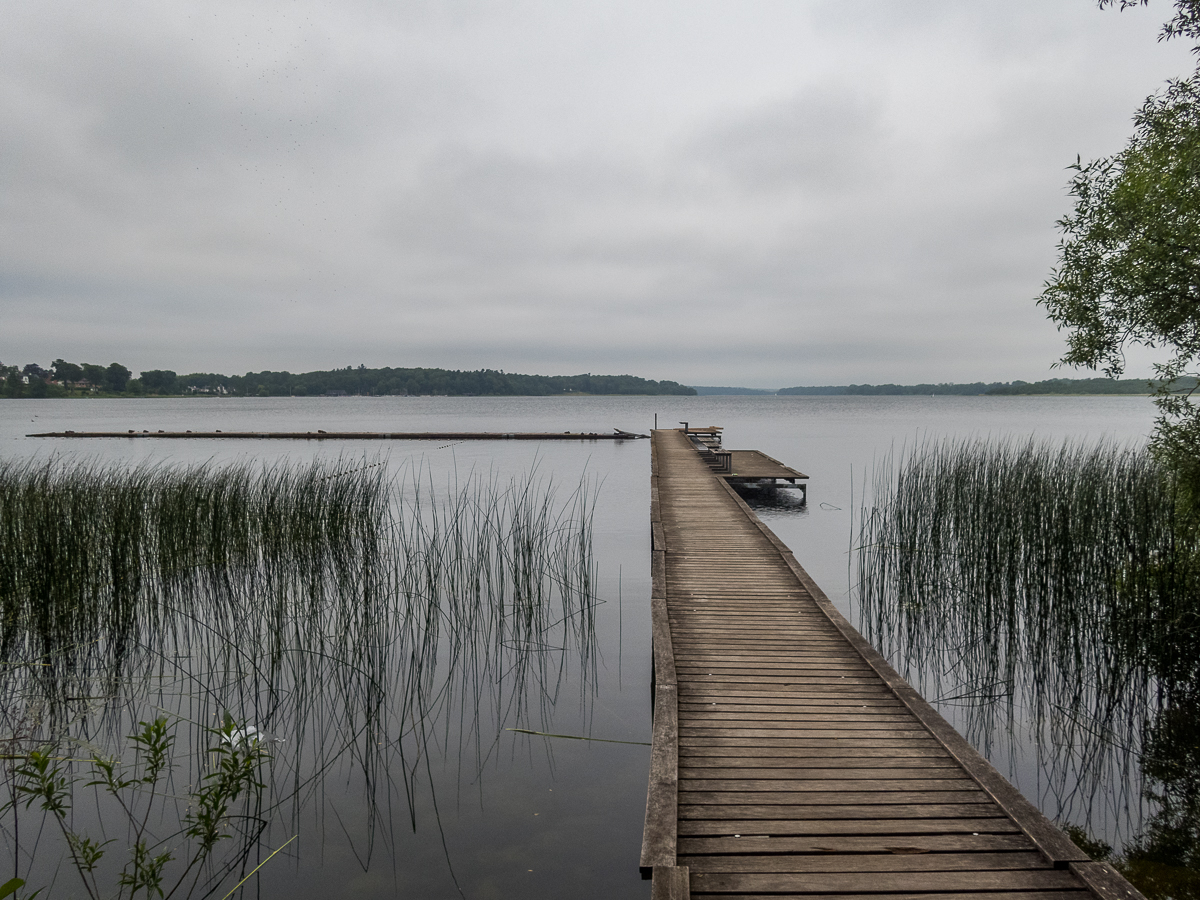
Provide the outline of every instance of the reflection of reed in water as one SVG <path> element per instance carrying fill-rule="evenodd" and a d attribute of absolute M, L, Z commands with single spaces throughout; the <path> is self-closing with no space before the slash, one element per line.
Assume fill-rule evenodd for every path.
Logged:
<path fill-rule="evenodd" d="M 473 473 L 440 490 L 429 473 L 409 466 L 392 478 L 382 461 L 273 466 L 119 467 L 59 462 L 0 462 L 0 715 L 15 752 L 44 745 L 100 747 L 116 753 L 137 722 L 164 713 L 181 721 L 180 742 L 190 754 L 175 778 L 186 784 L 201 769 L 210 729 L 229 715 L 270 739 L 271 783 L 262 817 L 276 826 L 265 842 L 292 834 L 329 777 L 358 786 L 368 822 L 365 853 L 391 817 L 376 815 L 381 793 L 403 788 L 416 827 L 415 786 L 435 754 L 478 773 L 506 725 L 545 728 L 564 683 L 578 683 L 581 704 L 590 702 L 595 662 L 592 525 L 595 488 L 586 478 L 564 499 L 537 472 L 508 481 Z"/>
<path fill-rule="evenodd" d="M 1142 451 L 1097 445 L 949 441 L 922 447 L 898 461 L 889 460 L 876 473 L 873 505 L 860 512 L 857 593 L 863 630 L 929 697 L 959 706 L 969 738 L 988 753 L 997 739 L 1028 728 L 1037 752 L 1043 799 L 1061 819 L 1128 836 L 1140 823 L 1143 772 L 1151 781 L 1159 777 L 1142 756 L 1146 741 L 1176 702 L 1194 693 L 1197 659 L 1194 529 L 1184 520 L 1170 478 Z"/>

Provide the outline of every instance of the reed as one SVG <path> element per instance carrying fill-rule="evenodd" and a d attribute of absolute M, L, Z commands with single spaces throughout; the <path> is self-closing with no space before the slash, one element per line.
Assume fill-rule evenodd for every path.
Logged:
<path fill-rule="evenodd" d="M 595 663 L 592 521 L 597 486 L 586 478 L 565 493 L 535 470 L 519 478 L 474 472 L 435 485 L 432 473 L 415 464 L 392 472 L 383 460 L 338 460 L 299 465 L 118 466 L 62 461 L 0 461 L 0 713 L 11 758 L 45 747 L 98 746 L 118 754 L 135 723 L 170 714 L 185 758 L 181 779 L 202 773 L 212 729 L 231 719 L 256 729 L 270 745 L 261 840 L 272 841 L 271 822 L 295 835 L 306 806 L 320 805 L 325 779 L 336 773 L 358 785 L 372 817 L 379 792 L 402 786 L 416 827 L 413 796 L 419 761 L 435 753 L 479 771 L 508 725 L 545 729 L 567 673 L 574 672 L 588 704 Z M 20 859 L 12 825 L 1 825 Z"/>
<path fill-rule="evenodd" d="M 1032 729 L 1046 782 L 1040 786 L 1064 819 L 1124 815 L 1141 807 L 1141 782 L 1137 764 L 1144 733 L 1174 694 L 1192 683 L 1197 665 L 1196 629 L 1179 626 L 1196 620 L 1198 571 L 1194 534 L 1170 474 L 1144 451 L 1100 444 L 1028 442 L 949 441 L 923 445 L 876 468 L 871 502 L 859 511 L 856 596 L 863 632 L 933 699 L 960 708 L 969 737 L 987 753 L 1001 734 Z M 1111 810 L 1093 808 L 1111 784 L 1125 785 Z"/>

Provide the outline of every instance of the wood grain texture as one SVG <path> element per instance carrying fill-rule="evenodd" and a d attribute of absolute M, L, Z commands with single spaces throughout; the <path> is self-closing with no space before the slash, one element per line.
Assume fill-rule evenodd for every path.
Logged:
<path fill-rule="evenodd" d="M 651 900 L 690 900 L 690 884 L 689 871 L 687 867 L 667 866 L 658 866 L 653 870 L 652 881 Z"/>
<path fill-rule="evenodd" d="M 663 561 L 665 547 L 657 542 L 661 533 L 660 504 L 654 503 L 651 508 L 653 537 L 651 618 L 654 677 L 654 701 L 651 758 L 642 844 L 639 864 L 643 876 L 674 885 L 667 896 L 686 896 L 686 867 L 681 874 L 674 871 L 677 863 L 678 785 L 678 714 L 677 675 L 666 601 Z M 678 893 L 678 882 L 681 877 L 685 883 L 683 895 Z M 675 874 L 659 876 L 653 874 L 660 870 L 666 872 L 669 868 Z M 653 477 L 653 494 L 657 495 L 657 477 Z M 652 462 L 652 472 L 658 468 Z M 660 888 L 654 887 L 656 897 Z"/>
<path fill-rule="evenodd" d="M 1088 859 L 982 758 L 840 615 L 795 559 L 721 476 L 715 475 L 680 431 L 654 431 L 651 451 L 652 597 L 655 679 L 655 743 L 647 819 L 643 866 L 654 873 L 656 897 L 686 873 L 688 888 L 695 896 L 850 898 L 949 900 L 968 897 L 1013 900 L 1142 900 L 1113 869 Z"/>

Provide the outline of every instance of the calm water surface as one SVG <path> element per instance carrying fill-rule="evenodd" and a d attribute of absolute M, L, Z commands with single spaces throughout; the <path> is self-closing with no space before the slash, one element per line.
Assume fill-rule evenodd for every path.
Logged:
<path fill-rule="evenodd" d="M 587 472 L 603 480 L 594 521 L 599 607 L 596 625 L 600 663 L 589 683 L 561 685 L 544 731 L 603 739 L 586 741 L 499 732 L 483 757 L 454 753 L 454 734 L 411 786 L 392 784 L 381 808 L 393 810 L 384 825 L 368 829 L 351 785 L 326 784 L 324 803 L 336 816 L 310 812 L 294 854 L 273 861 L 260 896 L 300 898 L 346 895 L 369 897 L 647 897 L 649 889 L 637 873 L 649 748 L 605 741 L 647 742 L 650 734 L 648 443 L 390 442 L 378 447 L 361 442 L 69 440 L 27 438 L 32 431 L 193 430 L 603 431 L 614 427 L 642 432 L 679 423 L 724 425 L 727 447 L 762 450 L 811 476 L 808 509 L 763 509 L 762 515 L 839 607 L 855 622 L 849 588 L 852 513 L 875 461 L 895 450 L 944 436 L 1086 438 L 1141 444 L 1152 427 L 1154 408 L 1145 397 L 922 398 L 754 397 L 575 398 L 322 398 L 0 401 L 0 455 L 9 458 L 63 456 L 102 460 L 183 462 L 385 455 L 393 467 L 419 462 L 441 484 L 468 471 L 492 471 L 505 478 L 537 469 L 570 490 Z M 1019 743 L 992 748 L 993 760 L 1052 816 L 1058 811 L 1054 797 L 1044 796 L 1034 750 Z M 1119 823 L 1098 823 L 1097 830 L 1112 835 L 1122 830 Z M 946 704 L 942 711 L 954 720 L 958 710 Z"/>

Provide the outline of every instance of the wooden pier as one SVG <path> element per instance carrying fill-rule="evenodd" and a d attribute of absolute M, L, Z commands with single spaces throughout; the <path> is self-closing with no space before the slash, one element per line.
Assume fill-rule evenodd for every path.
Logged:
<path fill-rule="evenodd" d="M 652 611 L 655 677 L 653 746 L 641 865 L 655 899 L 701 897 L 927 900 L 1090 900 L 1141 900 L 1141 895 L 1107 864 L 1092 861 L 978 754 L 841 616 L 790 553 L 698 451 L 683 429 L 655 431 L 652 436 Z"/>

